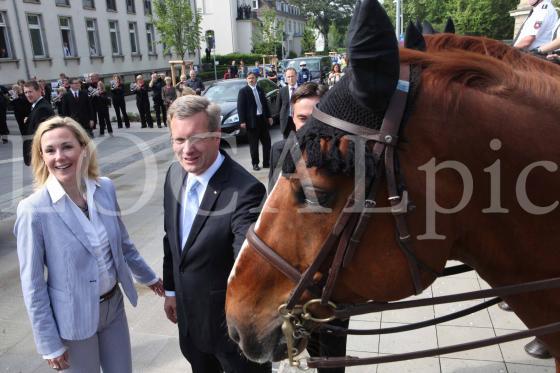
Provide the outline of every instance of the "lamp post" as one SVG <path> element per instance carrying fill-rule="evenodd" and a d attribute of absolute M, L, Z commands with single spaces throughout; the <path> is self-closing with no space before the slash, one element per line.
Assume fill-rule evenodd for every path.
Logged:
<path fill-rule="evenodd" d="M 402 0 L 394 0 L 395 5 L 396 3 L 395 22 L 395 28 L 397 40 L 401 41 L 400 40 L 400 38 L 402 34 Z"/>

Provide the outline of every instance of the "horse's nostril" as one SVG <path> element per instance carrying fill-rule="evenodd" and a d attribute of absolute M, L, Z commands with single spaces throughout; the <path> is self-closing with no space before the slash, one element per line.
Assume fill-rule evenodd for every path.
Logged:
<path fill-rule="evenodd" d="M 236 328 L 234 327 L 230 327 L 229 329 L 229 333 L 230 337 L 234 342 L 239 343 L 240 339 L 240 336 Z"/>

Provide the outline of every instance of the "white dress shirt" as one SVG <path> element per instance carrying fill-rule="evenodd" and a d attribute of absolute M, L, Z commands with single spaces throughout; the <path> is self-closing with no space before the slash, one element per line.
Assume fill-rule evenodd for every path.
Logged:
<path fill-rule="evenodd" d="M 188 192 L 193 184 L 196 182 L 200 183 L 196 189 L 196 192 L 198 197 L 199 207 L 203 198 L 210 180 L 221 166 L 225 158 L 220 152 L 210 167 L 200 175 L 189 174 L 183 183 L 181 199 L 181 204 L 179 216 L 185 216 L 185 209 Z M 179 242 L 186 241 L 186 237 L 190 232 L 185 232 L 185 228 L 189 229 L 192 227 L 185 227 L 182 223 L 182 219 L 180 218 L 178 224 L 178 229 L 181 233 Z M 165 296 L 175 296 L 175 291 L 165 291 Z"/>

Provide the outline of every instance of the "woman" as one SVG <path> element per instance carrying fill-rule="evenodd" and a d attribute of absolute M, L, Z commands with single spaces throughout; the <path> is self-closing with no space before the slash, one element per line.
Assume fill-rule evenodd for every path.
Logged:
<path fill-rule="evenodd" d="M 131 274 L 161 297 L 164 293 L 162 282 L 140 256 L 120 218 L 115 189 L 110 179 L 99 176 L 95 147 L 85 130 L 71 118 L 55 117 L 42 123 L 34 134 L 32 149 L 32 165 L 37 191 L 19 203 L 14 231 L 16 237 L 23 297 L 31 322 L 37 349 L 51 368 L 71 372 L 99 372 L 101 367 L 104 373 L 132 373 L 130 338 L 121 289 L 133 305 L 138 301 Z"/>
<path fill-rule="evenodd" d="M 246 78 L 247 72 L 247 68 L 243 60 L 241 60 L 240 63 L 238 70 L 238 77 L 241 78 Z"/>
<path fill-rule="evenodd" d="M 98 95 L 96 100 L 94 101 L 95 109 L 97 113 L 98 117 L 98 121 L 100 125 L 100 136 L 104 136 L 105 129 L 107 128 L 108 133 L 112 138 L 113 134 L 113 131 L 110 119 L 109 110 L 110 105 L 111 107 L 111 100 L 108 96 L 103 82 L 99 81 L 97 84 Z"/>
<path fill-rule="evenodd" d="M 327 84 L 330 90 L 340 79 L 341 79 L 344 74 L 341 72 L 341 68 L 340 64 L 336 63 L 333 66 L 331 71 L 328 76 Z"/>
<path fill-rule="evenodd" d="M 115 73 L 111 81 L 111 89 L 113 106 L 115 111 L 118 125 L 118 128 L 122 128 L 123 124 L 121 118 L 121 111 L 122 113 L 122 118 L 124 121 L 126 128 L 130 128 L 130 122 L 126 110 L 125 95 L 125 91 L 123 86 L 122 81 L 119 75 Z"/>
<path fill-rule="evenodd" d="M 172 81 L 171 77 L 165 77 L 164 82 L 165 80 L 165 85 L 163 89 L 162 90 L 162 94 L 165 107 L 166 111 L 170 108 L 169 107 L 173 101 L 177 98 L 176 88 L 172 85 Z"/>

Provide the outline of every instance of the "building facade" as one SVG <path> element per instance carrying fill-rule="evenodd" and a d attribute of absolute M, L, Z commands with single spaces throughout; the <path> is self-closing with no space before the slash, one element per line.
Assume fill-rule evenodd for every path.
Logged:
<path fill-rule="evenodd" d="M 104 76 L 108 76 L 114 73 L 131 76 L 135 74 L 167 69 L 171 54 L 165 54 L 156 34 L 152 19 L 152 0 L 0 0 L 0 84 L 9 84 L 21 79 L 27 80 L 34 77 L 47 80 L 57 79 L 62 72 L 69 76 L 81 76 L 90 72 L 97 72 Z"/>
<path fill-rule="evenodd" d="M 301 43 L 306 19 L 300 12 L 299 8 L 289 4 L 284 0 L 196 0 L 196 6 L 202 14 L 202 21 L 201 25 L 203 33 L 214 30 L 216 54 L 243 53 L 250 53 L 253 47 L 254 37 L 258 34 L 261 14 L 265 9 L 273 9 L 276 13 L 277 22 L 284 24 L 283 41 L 284 51 L 286 55 L 291 51 L 299 55 L 301 54 Z"/>

